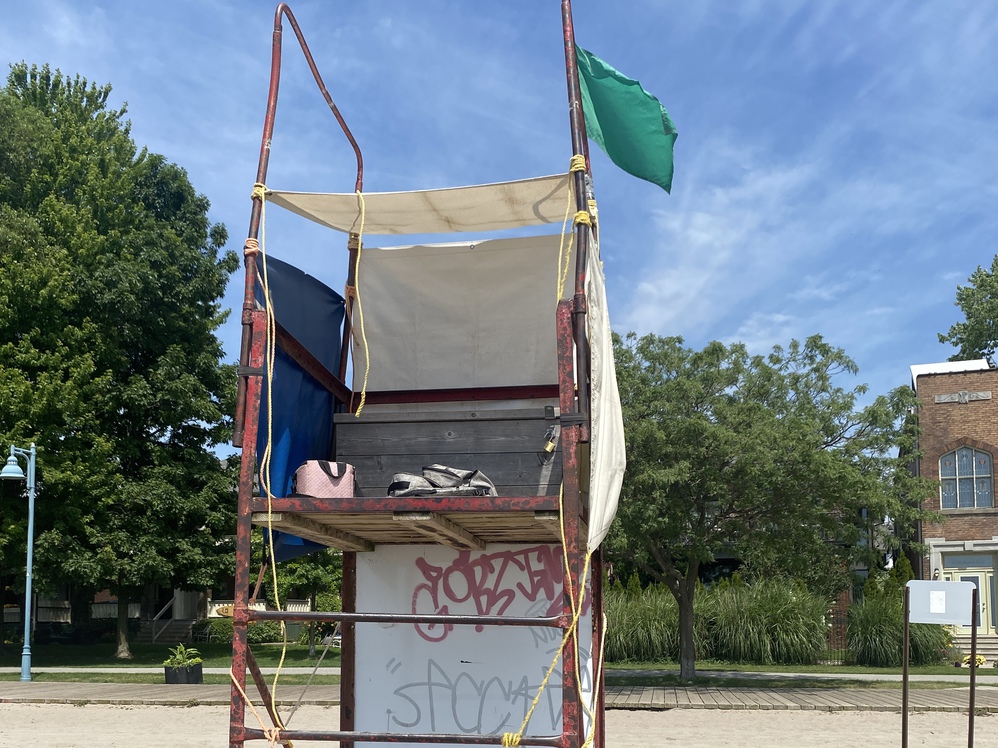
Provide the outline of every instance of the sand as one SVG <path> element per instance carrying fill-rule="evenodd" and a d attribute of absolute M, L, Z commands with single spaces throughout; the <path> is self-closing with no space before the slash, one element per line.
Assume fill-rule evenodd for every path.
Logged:
<path fill-rule="evenodd" d="M 652 748 L 658 746 L 703 746 L 713 748 L 840 748 L 844 746 L 900 746 L 901 715 L 881 712 L 823 712 L 677 709 L 668 711 L 633 711 L 611 710 L 606 714 L 608 748 Z M 228 708 L 216 706 L 189 707 L 19 704 L 0 704 L 0 746 L 27 745 L 33 748 L 118 747 L 178 748 L 221 748 L 227 744 Z M 909 745 L 936 748 L 967 746 L 967 716 L 960 713 L 912 713 L 909 728 Z M 336 729 L 339 714 L 336 707 L 302 707 L 292 720 L 291 727 L 315 729 Z M 998 748 L 998 715 L 976 717 L 975 742 L 976 748 Z M 264 746 L 264 742 L 255 740 L 247 745 Z"/>

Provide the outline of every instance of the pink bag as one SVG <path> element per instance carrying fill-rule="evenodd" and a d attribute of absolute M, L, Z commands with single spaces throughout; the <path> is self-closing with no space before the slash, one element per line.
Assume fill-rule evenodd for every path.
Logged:
<path fill-rule="evenodd" d="M 346 463 L 321 460 L 309 460 L 302 464 L 295 472 L 292 484 L 292 493 L 319 498 L 345 498 L 355 496 L 355 475 L 354 466 Z"/>

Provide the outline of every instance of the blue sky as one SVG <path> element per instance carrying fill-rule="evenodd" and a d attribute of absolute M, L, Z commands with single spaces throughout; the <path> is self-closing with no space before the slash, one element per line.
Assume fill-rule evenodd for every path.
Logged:
<path fill-rule="evenodd" d="M 997 252 L 998 92 L 998 4 L 954 1 L 944 3 L 636 0 L 626 3 L 575 1 L 576 41 L 656 93 L 679 128 L 673 195 L 619 171 L 594 146 L 593 159 L 612 322 L 616 330 L 683 336 L 695 348 L 713 339 L 745 342 L 754 353 L 817 333 L 853 356 L 873 394 L 909 382 L 908 365 L 945 360 L 954 352 L 935 337 L 961 317 L 954 303 L 956 287 Z M 404 190 L 498 181 L 564 171 L 571 156 L 558 0 L 510 0 L 500 3 L 448 0 L 337 2 L 298 0 L 292 5 L 328 87 L 365 151 L 367 191 Z M 3 60 L 45 63 L 113 87 L 112 104 L 127 101 L 135 140 L 188 169 L 192 182 L 212 203 L 211 218 L 226 224 L 237 252 L 246 234 L 268 84 L 274 3 L 254 0 L 174 0 L 166 2 L 37 0 L 6 4 L 0 39 Z M 323 104 L 286 26 L 285 63 L 268 186 L 300 190 L 351 191 L 354 170 L 351 152 Z M 306 269 L 341 291 L 345 272 L 344 239 L 273 209 L 268 213 L 269 251 Z M 238 354 L 238 318 L 235 314 L 220 332 L 230 360 Z M 242 279 L 236 274 L 225 302 L 238 308 Z"/>

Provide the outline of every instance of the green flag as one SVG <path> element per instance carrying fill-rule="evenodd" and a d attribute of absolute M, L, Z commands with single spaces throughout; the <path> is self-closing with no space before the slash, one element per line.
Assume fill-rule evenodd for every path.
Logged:
<path fill-rule="evenodd" d="M 623 75 L 605 62 L 580 47 L 576 46 L 581 93 L 587 134 L 598 144 L 616 165 L 633 175 L 659 185 L 667 192 L 671 192 L 673 173 L 673 148 L 677 135 L 676 129 L 667 112 L 657 98 L 645 91 L 639 82 Z"/>

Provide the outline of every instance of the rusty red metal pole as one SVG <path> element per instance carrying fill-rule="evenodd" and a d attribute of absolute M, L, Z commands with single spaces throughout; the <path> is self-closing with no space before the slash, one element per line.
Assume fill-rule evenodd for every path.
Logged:
<path fill-rule="evenodd" d="M 563 469 L 563 493 L 562 502 L 563 539 L 567 561 L 563 582 L 563 616 L 574 616 L 573 602 L 568 585 L 581 601 L 586 591 L 580 588 L 581 549 L 580 528 L 581 504 L 578 447 L 582 423 L 566 424 L 563 420 L 561 434 Z M 562 656 L 563 737 L 567 748 L 577 748 L 583 740 L 580 702 L 577 685 L 579 675 L 574 654 L 577 641 L 577 625 L 569 634 Z M 570 302 L 560 301 L 557 309 L 556 326 L 558 345 L 558 367 L 560 390 L 559 404 L 563 414 L 571 411 L 575 385 L 572 375 L 572 326 Z"/>
<path fill-rule="evenodd" d="M 968 748 L 974 748 L 975 716 L 976 676 L 977 640 L 978 618 L 980 614 L 978 586 L 974 585 L 972 592 L 971 642 L 970 670 L 968 724 Z"/>
<path fill-rule="evenodd" d="M 283 29 L 281 19 L 286 17 L 294 32 L 317 86 L 354 152 L 357 164 L 355 190 L 360 191 L 363 186 L 363 159 L 361 149 L 326 88 L 307 43 L 293 14 L 287 4 L 282 2 L 275 10 L 269 90 L 255 184 L 266 185 L 275 122 L 281 74 Z M 256 283 L 255 247 L 258 239 L 263 206 L 263 197 L 254 194 L 247 243 L 244 248 L 246 275 L 243 310 L 243 328 L 233 441 L 234 446 L 242 446 L 244 441 L 247 389 L 247 382 L 251 374 L 247 373 L 249 337 L 247 313 L 253 309 Z"/>
<path fill-rule="evenodd" d="M 247 645 L 248 603 L 250 579 L 251 523 L 252 499 L 256 467 L 256 441 L 259 422 L 262 377 L 254 376 L 248 380 L 246 387 L 246 414 L 245 442 L 242 453 L 238 491 L 236 541 L 236 561 L 234 590 L 232 671 L 236 681 L 231 690 L 230 723 L 230 746 L 237 748 L 242 745 L 245 733 L 245 701 L 239 688 L 245 693 L 247 658 Z M 250 366 L 259 367 L 263 365 L 265 341 L 265 321 L 263 312 L 255 311 L 249 315 L 250 340 L 248 360 Z"/>
<path fill-rule="evenodd" d="M 341 623 L 341 655 L 340 730 L 346 732 L 354 731 L 356 723 L 355 713 L 356 705 L 355 691 L 356 673 L 356 624 L 351 622 Z M 344 552 L 341 586 L 341 607 L 344 612 L 357 613 L 357 554 L 353 552 Z M 354 742 L 350 740 L 341 743 L 342 748 L 354 748 Z"/>
<path fill-rule="evenodd" d="M 584 115 L 582 106 L 571 4 L 571 0 L 562 0 L 562 18 L 569 106 L 569 113 L 573 154 L 586 157 L 587 170 L 572 172 L 576 200 L 576 212 L 588 211 L 587 191 L 588 153 Z M 589 348 L 586 330 L 586 305 L 585 288 L 589 232 L 589 226 L 579 223 L 575 226 L 576 252 L 575 293 L 573 301 L 573 335 L 576 345 L 576 365 L 578 385 L 578 413 L 588 413 L 590 408 L 589 395 Z M 588 427 L 582 435 L 584 440 L 588 440 Z"/>
<path fill-rule="evenodd" d="M 909 659 L 910 637 L 910 588 L 906 585 L 903 592 L 903 639 L 902 662 L 902 731 L 901 744 L 902 748 L 907 748 L 908 744 L 909 684 Z"/>
<path fill-rule="evenodd" d="M 605 628 L 602 614 L 604 602 L 604 563 L 602 546 L 595 551 L 592 561 L 592 593 L 593 636 L 591 651 L 591 658 L 593 669 L 592 690 L 592 701 L 594 709 L 594 748 L 605 748 L 605 679 L 602 666 L 602 642 L 605 635 Z"/>

